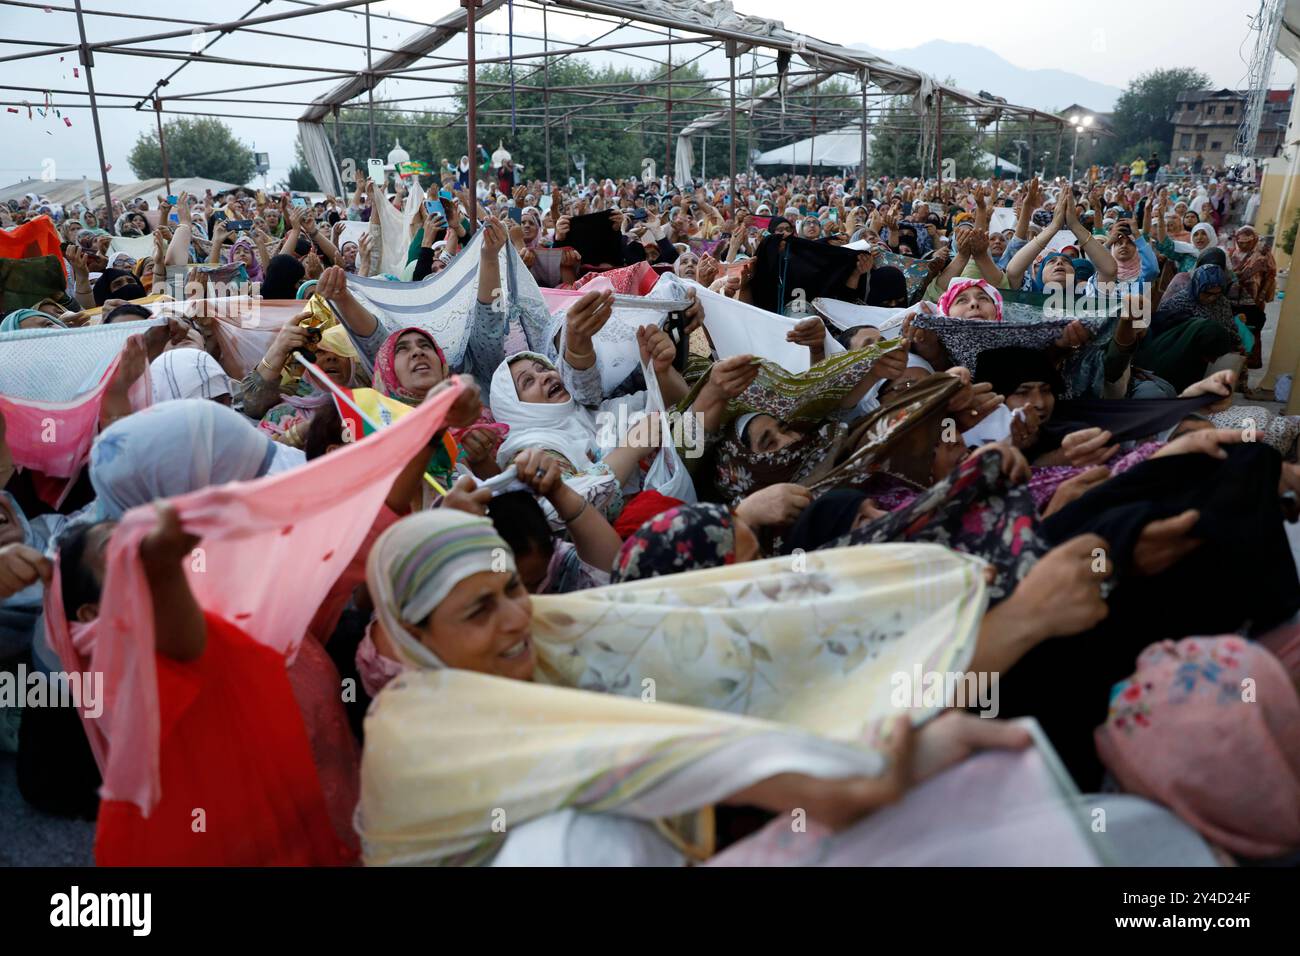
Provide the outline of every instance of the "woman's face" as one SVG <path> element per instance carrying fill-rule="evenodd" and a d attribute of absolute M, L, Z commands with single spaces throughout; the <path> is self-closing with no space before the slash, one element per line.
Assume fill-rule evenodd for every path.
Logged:
<path fill-rule="evenodd" d="M 351 359 L 320 348 L 317 352 L 317 365 L 334 382 L 341 387 L 349 387 L 352 371 Z"/>
<path fill-rule="evenodd" d="M 802 226 L 802 237 L 808 239 L 817 239 L 821 234 L 821 227 L 819 221 L 812 219 L 804 219 Z"/>
<path fill-rule="evenodd" d="M 236 263 L 241 263 L 247 266 L 251 266 L 253 259 L 252 249 L 246 244 L 242 244 L 235 248 L 232 254 L 232 261 Z"/>
<path fill-rule="evenodd" d="M 1050 418 L 1055 406 L 1055 396 L 1050 384 L 1043 382 L 1026 382 L 1021 384 L 1017 390 L 1005 398 L 1005 404 L 1012 410 L 1026 406 L 1032 407 L 1038 414 L 1039 424 L 1045 423 Z"/>
<path fill-rule="evenodd" d="M 412 632 L 449 667 L 523 681 L 531 681 L 536 661 L 531 634 L 531 602 L 518 574 L 514 572 L 481 571 L 456 584 L 426 621 L 411 628 Z"/>
<path fill-rule="evenodd" d="M 1124 263 L 1131 261 L 1137 257 L 1137 250 L 1134 242 L 1128 234 L 1119 233 L 1113 239 L 1109 248 L 1112 255 L 1117 262 Z"/>
<path fill-rule="evenodd" d="M 1007 241 L 1004 235 L 1000 232 L 996 232 L 990 233 L 988 251 L 995 260 L 1001 257 L 1005 251 L 1007 246 Z"/>
<path fill-rule="evenodd" d="M 1202 305 L 1209 305 L 1216 301 L 1222 292 L 1221 286 L 1211 286 L 1202 290 L 1198 295 L 1198 299 Z"/>
<path fill-rule="evenodd" d="M 347 271 L 354 271 L 358 250 L 357 244 L 349 242 L 340 251 L 343 268 Z"/>
<path fill-rule="evenodd" d="M 680 277 L 690 280 L 695 280 L 697 275 L 698 257 L 693 253 L 688 252 L 680 255 L 674 264 L 674 271 Z"/>
<path fill-rule="evenodd" d="M 19 321 L 19 329 L 29 329 L 56 328 L 58 325 L 53 318 L 43 312 L 42 315 L 28 316 Z"/>
<path fill-rule="evenodd" d="M 81 223 L 73 221 L 65 224 L 64 231 L 66 241 L 74 243 L 78 241 L 78 237 L 83 228 Z"/>
<path fill-rule="evenodd" d="M 931 482 L 938 481 L 948 476 L 968 456 L 968 450 L 961 435 L 956 435 L 954 441 L 947 441 L 941 438 L 936 447 L 931 472 Z"/>
<path fill-rule="evenodd" d="M 849 341 L 849 350 L 863 349 L 875 344 L 883 339 L 883 334 L 878 328 L 867 326 L 854 329 Z"/>
<path fill-rule="evenodd" d="M 1183 228 L 1189 231 L 1198 224 L 1199 221 L 1197 216 L 1193 213 L 1187 212 L 1182 218 L 1182 222 Z"/>
<path fill-rule="evenodd" d="M 430 389 L 442 381 L 446 373 L 446 369 L 428 337 L 423 333 L 412 331 L 403 334 L 398 340 L 394 352 L 394 368 L 400 385 L 421 397 Z"/>
<path fill-rule="evenodd" d="M 539 230 L 539 223 L 535 216 L 531 215 L 522 217 L 521 226 L 524 238 L 527 243 L 531 243 L 537 238 Z"/>
<path fill-rule="evenodd" d="M 787 221 L 781 221 L 773 230 L 773 234 L 783 238 L 787 238 L 793 235 L 793 226 Z"/>
<path fill-rule="evenodd" d="M 570 398 L 558 371 L 534 359 L 523 359 L 511 365 L 511 374 L 515 384 L 517 396 L 524 402 L 544 404 L 558 404 L 567 402 Z"/>
<path fill-rule="evenodd" d="M 997 321 L 997 307 L 993 300 L 983 288 L 978 286 L 967 286 L 949 306 L 948 313 L 951 317 Z M 1061 260 L 1053 260 L 1053 264 Z"/>
<path fill-rule="evenodd" d="M 800 433 L 790 429 L 783 428 L 779 420 L 772 416 L 760 414 L 749 422 L 745 430 L 745 439 L 751 451 L 758 453 L 770 453 L 796 443 L 801 437 Z"/>
<path fill-rule="evenodd" d="M 1236 232 L 1236 244 L 1238 249 L 1244 252 L 1249 252 L 1253 250 L 1258 240 L 1258 236 L 1252 228 L 1244 227 Z"/>
<path fill-rule="evenodd" d="M 1211 245 L 1210 237 L 1205 230 L 1200 230 L 1192 233 L 1192 243 L 1197 252 L 1202 251 Z"/>
<path fill-rule="evenodd" d="M 862 501 L 854 518 L 850 530 L 856 530 L 887 514 L 887 512 L 877 507 L 874 501 L 868 498 Z"/>

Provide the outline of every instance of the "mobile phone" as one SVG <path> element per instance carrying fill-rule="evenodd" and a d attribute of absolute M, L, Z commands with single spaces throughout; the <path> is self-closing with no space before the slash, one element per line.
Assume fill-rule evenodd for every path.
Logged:
<path fill-rule="evenodd" d="M 507 212 L 510 219 L 517 223 L 521 223 L 522 219 L 522 209 L 518 207 L 508 207 Z"/>
<path fill-rule="evenodd" d="M 647 210 L 643 208 L 637 208 L 631 214 L 631 218 L 637 222 L 644 221 L 648 216 Z"/>
<path fill-rule="evenodd" d="M 377 186 L 384 186 L 386 183 L 386 174 L 383 160 L 379 159 L 368 159 L 368 165 L 369 177 Z"/>
<path fill-rule="evenodd" d="M 291 206 L 301 208 L 307 205 L 306 199 L 302 197 L 292 197 L 290 201 Z"/>
<path fill-rule="evenodd" d="M 439 198 L 451 202 L 455 198 L 451 192 L 445 188 L 439 190 Z"/>
<path fill-rule="evenodd" d="M 253 226 L 253 220 L 230 220 L 226 222 L 227 231 L 250 231 Z"/>
<path fill-rule="evenodd" d="M 178 197 L 175 195 L 169 195 L 165 197 L 166 202 L 171 205 L 176 205 L 178 201 Z"/>
<path fill-rule="evenodd" d="M 425 199 L 424 203 L 425 213 L 431 216 L 441 215 L 441 211 L 440 204 L 432 200 Z"/>

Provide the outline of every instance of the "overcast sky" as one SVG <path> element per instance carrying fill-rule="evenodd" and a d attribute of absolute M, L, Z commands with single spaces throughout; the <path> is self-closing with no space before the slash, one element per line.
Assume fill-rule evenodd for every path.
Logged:
<path fill-rule="evenodd" d="M 878 49 L 901 50 L 938 39 L 982 45 L 1022 68 L 1059 68 L 1121 88 L 1143 71 L 1160 66 L 1195 66 L 1210 75 L 1214 86 L 1242 86 L 1255 34 L 1248 31 L 1248 16 L 1258 11 L 1259 0 L 1217 0 L 1212 21 L 1186 7 L 1129 0 L 1090 0 L 1086 5 L 1050 0 L 1000 0 L 976 16 L 969 0 L 930 0 L 924 3 L 849 4 L 844 0 L 737 0 L 740 12 L 784 21 L 787 28 L 836 43 L 866 43 Z M 51 170 L 60 178 L 98 175 L 89 109 L 64 109 L 72 127 L 53 115 L 29 119 L 21 106 L 19 113 L 0 112 L 5 148 L 0 155 L 0 186 Z M 220 39 L 210 54 L 262 63 L 323 65 L 345 70 L 364 69 L 364 50 L 313 44 L 314 37 L 364 43 L 364 16 L 334 11 L 265 27 L 295 39 L 239 34 Z M 262 92 L 225 94 L 248 102 L 194 104 L 194 110 L 276 116 L 284 120 L 232 119 L 228 122 L 242 140 L 271 155 L 270 183 L 282 177 L 291 161 L 299 104 L 328 90 L 338 78 Z M 7 40 L 41 41 L 52 45 L 77 43 L 76 17 L 71 13 L 0 7 L 0 57 L 34 49 Z M 181 61 L 101 53 L 94 64 L 97 92 L 142 95 Z M 306 73 L 280 69 L 193 64 L 170 83 L 166 93 L 192 93 L 308 77 Z M 74 76 L 75 52 L 0 63 L 0 86 L 36 87 L 42 90 L 85 90 L 85 75 Z M 84 0 L 88 9 L 212 22 L 235 18 L 254 3 L 195 0 L 172 4 L 126 0 Z M 372 5 L 372 41 L 376 47 L 396 45 L 420 28 L 387 20 L 384 14 L 433 21 L 457 9 L 457 0 L 390 0 Z M 106 108 L 101 114 L 111 182 L 135 180 L 125 157 L 140 131 L 153 127 L 153 112 Z M 191 28 L 188 24 L 87 16 L 88 40 L 95 41 Z M 609 29 L 604 24 L 551 14 L 548 31 L 553 38 L 586 41 Z M 408 97 L 426 93 L 432 85 L 411 80 L 389 80 L 381 88 L 380 96 Z M 185 52 L 214 34 L 141 44 L 144 49 Z M 514 14 L 517 33 L 541 35 L 540 13 L 521 9 Z M 505 55 L 504 37 L 481 37 L 480 56 Z M 0 89 L 0 100 L 42 103 L 43 94 Z M 256 15 L 304 9 L 305 3 L 273 0 Z M 1296 74 L 1284 60 L 1274 72 L 1274 85 L 1289 85 Z M 507 13 L 504 7 L 489 19 L 489 29 L 505 30 Z M 440 53 L 463 58 L 464 43 L 456 40 Z M 85 98 L 53 94 L 55 104 L 85 104 Z M 663 47 L 635 51 L 663 62 Z M 520 39 L 515 52 L 537 49 L 541 45 Z M 104 104 L 129 104 L 135 100 L 105 96 Z M 991 90 L 1017 103 L 1016 90 Z M 625 42 L 650 37 L 624 30 Z"/>

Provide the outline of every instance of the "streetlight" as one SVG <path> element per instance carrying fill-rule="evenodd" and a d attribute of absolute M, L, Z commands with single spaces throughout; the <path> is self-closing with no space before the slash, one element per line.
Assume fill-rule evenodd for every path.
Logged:
<path fill-rule="evenodd" d="M 1075 134 L 1073 147 L 1071 156 L 1070 181 L 1074 180 L 1075 159 L 1077 152 L 1078 141 L 1079 135 L 1086 131 L 1092 124 L 1095 118 L 1091 115 L 1085 115 L 1081 116 L 1077 114 L 1070 117 L 1070 123 L 1075 127 Z"/>

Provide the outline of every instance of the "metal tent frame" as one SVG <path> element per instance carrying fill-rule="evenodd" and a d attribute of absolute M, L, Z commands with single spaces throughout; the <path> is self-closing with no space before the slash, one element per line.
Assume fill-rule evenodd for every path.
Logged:
<path fill-rule="evenodd" d="M 215 24 L 179 17 L 116 11 L 18 0 L 0 0 L 0 6 L 76 14 L 78 42 L 49 45 L 42 41 L 5 39 L 0 46 L 24 46 L 23 52 L 0 55 L 0 64 L 75 52 L 85 73 L 86 90 L 0 85 L 0 90 L 57 95 L 73 99 L 48 105 L 64 109 L 90 108 L 105 197 L 110 195 L 98 114 L 104 109 L 152 110 L 158 125 L 165 179 L 170 182 L 162 122 L 163 114 L 298 122 L 300 132 L 330 150 L 324 123 L 332 121 L 337 142 L 342 108 L 365 105 L 372 157 L 375 153 L 376 89 L 387 80 L 411 80 L 432 88 L 420 95 L 381 99 L 381 107 L 399 105 L 408 114 L 436 116 L 443 125 L 466 124 L 468 155 L 476 156 L 478 118 L 509 116 L 515 128 L 545 130 L 548 182 L 551 129 L 628 130 L 627 104 L 656 103 L 665 108 L 637 116 L 635 124 L 648 134 L 663 133 L 669 176 L 674 138 L 679 170 L 692 140 L 726 124 L 732 203 L 737 202 L 736 117 L 746 116 L 751 146 L 754 131 L 816 136 L 816 130 L 858 126 L 865 143 L 868 129 L 919 132 L 934 157 L 935 178 L 943 179 L 942 133 L 944 118 L 971 121 L 981 130 L 1005 116 L 1061 129 L 1066 123 L 1061 117 L 941 83 L 927 75 L 864 52 L 788 31 L 781 23 L 741 15 L 725 0 L 459 0 L 461 7 L 431 24 L 385 15 L 382 22 L 421 28 L 392 48 L 375 46 L 371 33 L 371 0 L 284 0 L 292 9 L 258 15 L 271 0 L 257 0 L 240 18 Z M 340 13 L 365 14 L 365 43 L 315 37 L 310 42 L 365 59 L 359 69 L 303 63 L 264 62 L 219 56 L 209 51 L 225 37 L 240 33 L 300 41 L 303 37 L 268 29 L 276 24 Z M 654 79 L 573 87 L 549 85 L 549 66 L 559 58 L 614 52 L 664 68 Z M 174 61 L 176 65 L 145 92 L 107 92 L 93 85 L 96 54 Z M 305 76 L 217 89 L 169 92 L 178 75 L 191 63 L 283 71 Z M 520 82 L 541 75 L 544 104 L 541 109 L 519 109 L 509 96 L 512 85 L 477 81 L 477 64 L 508 63 L 528 70 Z M 93 42 L 87 39 L 86 19 L 122 19 L 168 26 L 160 32 Z M 586 44 L 551 37 L 550 18 L 558 17 L 609 28 Z M 727 76 L 683 77 L 673 72 L 719 51 L 728 58 Z M 311 99 L 249 102 L 247 95 L 333 82 L 333 86 Z M 673 128 L 673 90 L 690 90 L 676 105 L 720 102 L 719 108 Z M 511 55 L 478 57 L 475 36 L 511 37 Z M 845 108 L 843 92 L 824 93 L 817 88 L 835 77 L 847 77 L 859 88 L 854 109 Z M 306 107 L 296 118 L 225 110 L 223 105 Z M 331 151 L 326 163 L 308 151 L 309 165 L 322 182 L 335 182 L 339 172 Z M 513 29 L 515 11 L 541 13 L 541 37 Z M 884 122 L 888 98 L 910 97 L 908 122 Z M 750 95 L 737 101 L 737 60 L 749 56 Z M 551 109 L 550 97 L 559 93 L 591 100 L 580 108 Z M 467 108 L 449 112 L 405 106 L 449 100 L 459 104 L 462 87 Z M 192 41 L 190 51 L 145 46 L 180 39 Z M 508 14 L 507 32 L 483 28 L 500 12 Z M 466 55 L 450 57 L 442 50 L 463 35 Z M 644 88 L 670 78 L 667 98 L 646 92 Z M 542 44 L 540 50 L 513 50 L 516 40 Z M 753 92 L 759 80 L 777 82 L 763 93 Z M 193 108 L 218 103 L 217 112 Z M 619 39 L 631 31 L 645 39 Z M 445 74 L 464 69 L 464 78 Z M 786 102 L 796 92 L 802 103 Z"/>

